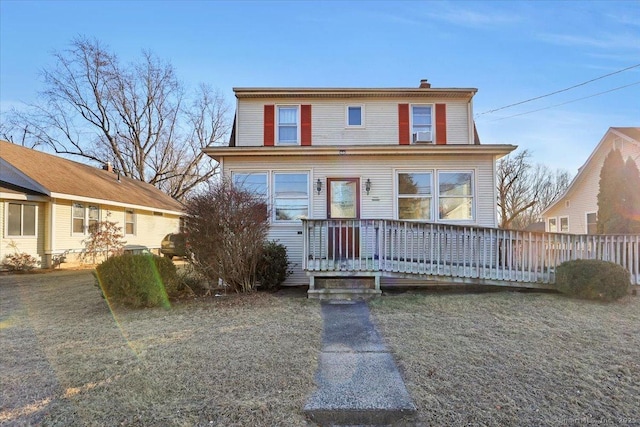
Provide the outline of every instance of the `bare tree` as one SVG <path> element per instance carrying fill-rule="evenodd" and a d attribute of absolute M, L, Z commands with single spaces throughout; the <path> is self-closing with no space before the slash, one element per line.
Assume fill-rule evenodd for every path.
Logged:
<path fill-rule="evenodd" d="M 202 85 L 188 98 L 184 87 L 179 81 L 171 64 L 162 61 L 149 52 L 143 52 L 140 62 L 123 65 L 114 54 L 96 40 L 79 38 L 72 41 L 70 49 L 54 54 L 55 66 L 43 72 L 46 89 L 41 93 L 42 102 L 26 111 L 13 111 L 7 122 L 19 137 L 23 145 L 48 145 L 58 153 L 80 156 L 86 159 L 102 163 L 109 161 L 124 175 L 151 183 L 177 199 L 184 199 L 187 193 L 199 184 L 207 181 L 217 173 L 217 164 L 202 153 L 202 148 L 222 142 L 229 129 L 227 115 L 228 107 L 221 94 L 208 86 Z M 4 128 L 3 133 L 5 137 L 11 132 Z"/>
<path fill-rule="evenodd" d="M 500 160 L 497 165 L 497 181 L 498 207 L 500 223 L 500 228 L 507 228 L 522 229 L 539 220 L 541 212 L 566 190 L 570 182 L 570 176 L 568 172 L 560 170 L 553 172 L 547 166 L 539 164 L 534 165 L 530 163 L 531 153 L 527 150 L 523 150 L 513 156 L 508 156 Z"/>

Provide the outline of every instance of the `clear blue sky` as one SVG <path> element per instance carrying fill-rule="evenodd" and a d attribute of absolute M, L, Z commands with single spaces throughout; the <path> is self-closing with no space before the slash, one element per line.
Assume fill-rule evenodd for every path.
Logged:
<path fill-rule="evenodd" d="M 0 110 L 34 101 L 42 85 L 38 72 L 52 63 L 52 51 L 64 49 L 76 35 L 99 38 L 124 60 L 136 60 L 144 48 L 171 62 L 184 83 L 194 88 L 200 81 L 221 89 L 229 102 L 234 102 L 232 87 L 259 86 L 349 87 L 417 87 L 421 78 L 428 78 L 434 87 L 478 87 L 474 103 L 476 114 L 558 90 L 640 63 L 640 1 L 491 2 L 451 1 L 369 2 L 181 1 L 30 1 L 0 0 Z M 533 150 L 535 161 L 575 173 L 610 126 L 640 126 L 640 84 L 534 113 L 498 120 L 502 118 L 563 103 L 640 82 L 640 66 L 566 92 L 476 118 L 482 143 L 509 143 Z"/>

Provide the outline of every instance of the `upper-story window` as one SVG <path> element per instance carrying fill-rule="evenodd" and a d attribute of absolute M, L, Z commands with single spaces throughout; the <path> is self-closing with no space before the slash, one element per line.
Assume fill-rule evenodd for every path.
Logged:
<path fill-rule="evenodd" d="M 346 123 L 347 127 L 364 127 L 364 107 L 361 105 L 351 105 L 346 107 Z"/>
<path fill-rule="evenodd" d="M 277 126 L 278 144 L 296 144 L 299 142 L 298 135 L 299 135 L 298 128 L 298 119 L 299 115 L 297 106 L 277 106 Z"/>
<path fill-rule="evenodd" d="M 551 232 L 556 232 L 558 231 L 557 224 L 557 219 L 555 218 L 549 218 L 548 223 L 548 231 Z"/>
<path fill-rule="evenodd" d="M 411 118 L 412 142 L 433 142 L 433 110 L 432 105 L 411 105 Z"/>

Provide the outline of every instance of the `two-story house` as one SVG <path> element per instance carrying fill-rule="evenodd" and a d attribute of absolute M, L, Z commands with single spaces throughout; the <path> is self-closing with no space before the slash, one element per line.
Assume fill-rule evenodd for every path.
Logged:
<path fill-rule="evenodd" d="M 204 152 L 220 162 L 222 173 L 234 181 L 264 195 L 270 207 L 271 230 L 269 237 L 285 244 L 295 271 L 286 284 L 297 285 L 309 283 L 303 268 L 304 240 L 302 219 L 348 220 L 381 219 L 459 224 L 496 227 L 495 161 L 515 149 L 514 145 L 481 145 L 473 121 L 473 97 L 477 90 L 470 88 L 434 88 L 425 80 L 416 88 L 234 88 L 237 104 L 234 124 L 229 146 L 207 148 Z M 344 251 L 359 256 L 366 239 L 359 223 L 349 231 L 330 232 L 333 243 L 327 255 L 335 257 L 335 252 Z"/>

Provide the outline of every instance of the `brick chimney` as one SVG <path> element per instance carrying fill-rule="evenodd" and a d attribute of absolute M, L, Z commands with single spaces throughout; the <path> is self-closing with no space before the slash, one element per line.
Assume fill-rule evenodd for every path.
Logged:
<path fill-rule="evenodd" d="M 427 79 L 421 79 L 419 88 L 430 88 L 431 86 Z"/>
<path fill-rule="evenodd" d="M 111 162 L 107 162 L 103 165 L 102 169 L 107 171 L 113 173 L 113 166 Z"/>

